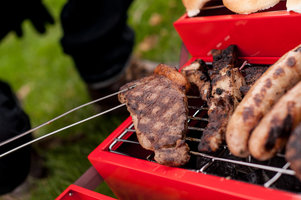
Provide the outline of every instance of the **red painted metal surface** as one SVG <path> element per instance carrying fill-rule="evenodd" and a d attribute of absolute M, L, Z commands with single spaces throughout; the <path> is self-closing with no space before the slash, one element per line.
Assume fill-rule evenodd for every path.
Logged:
<path fill-rule="evenodd" d="M 92 164 L 98 171 L 115 194 L 120 199 L 207 199 L 233 199 L 231 200 L 241 199 L 301 199 L 301 196 L 287 192 L 277 190 L 269 189 L 259 186 L 223 178 L 215 176 L 202 174 L 179 168 L 174 168 L 143 160 L 108 152 L 108 148 L 115 138 L 119 136 L 131 123 L 131 118 L 129 118 L 124 122 L 100 145 L 90 154 L 88 158 Z"/>
<path fill-rule="evenodd" d="M 100 194 L 95 192 L 84 188 L 76 185 L 70 185 L 60 196 L 55 199 L 58 200 L 114 200 L 116 199 Z"/>
<path fill-rule="evenodd" d="M 207 13 L 208 16 L 189 18 L 186 14 L 177 20 L 174 24 L 174 26 L 188 50 L 193 57 L 198 57 L 208 61 L 212 61 L 210 51 L 213 49 L 220 49 L 225 48 L 231 44 L 235 44 L 238 45 L 240 55 L 244 59 L 255 64 L 254 57 L 259 57 L 262 64 L 274 63 L 279 57 L 289 50 L 301 43 L 301 14 L 293 12 L 287 12 L 285 6 L 285 2 L 281 2 L 277 7 L 278 10 L 282 9 L 281 11 L 261 12 L 248 15 L 231 14 L 225 15 L 211 16 Z M 214 15 L 214 10 L 210 12 Z"/>

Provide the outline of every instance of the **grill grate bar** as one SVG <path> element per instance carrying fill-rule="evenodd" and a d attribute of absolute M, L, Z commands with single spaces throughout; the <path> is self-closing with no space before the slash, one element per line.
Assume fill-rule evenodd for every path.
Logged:
<path fill-rule="evenodd" d="M 115 139 L 116 142 L 125 142 L 135 144 L 139 144 L 139 142 L 130 140 L 120 139 Z"/>
<path fill-rule="evenodd" d="M 201 110 L 205 110 L 203 111 L 208 110 L 208 107 L 204 106 L 199 107 L 195 106 L 188 106 L 189 109 Z"/>
<path fill-rule="evenodd" d="M 295 172 L 289 168 L 289 163 L 287 163 L 282 167 L 277 167 L 261 164 L 257 164 L 252 161 L 251 157 L 245 161 L 240 161 L 232 159 L 227 158 L 221 154 L 214 156 L 199 152 L 195 151 L 190 151 L 190 154 L 195 156 L 202 157 L 208 159 L 208 162 L 205 162 L 200 169 L 193 169 L 183 168 L 198 173 L 207 174 L 206 170 L 210 168 L 211 165 L 217 161 L 226 163 L 230 163 L 248 167 L 260 169 L 269 171 L 277 173 L 273 177 L 263 184 L 264 187 L 270 187 L 283 175 L 290 175 L 294 176 Z M 122 152 L 122 150 L 118 151 L 118 148 L 113 148 L 116 144 L 125 143 L 137 145 L 140 145 L 138 141 L 126 138 L 127 133 L 135 133 L 136 131 L 132 123 L 129 127 L 124 130 L 112 143 L 109 147 L 110 152 L 118 154 L 132 157 L 134 155 L 130 155 L 125 152 Z M 200 122 L 208 122 L 208 119 L 203 117 L 198 117 L 199 113 L 201 116 L 201 111 L 208 110 L 208 108 L 205 104 L 201 106 L 188 106 L 189 108 L 194 110 L 194 114 L 188 117 L 188 130 L 195 131 L 203 132 L 205 130 L 204 128 L 195 126 L 195 123 Z M 201 142 L 200 135 L 196 138 L 193 134 L 189 136 L 190 132 L 187 133 L 186 141 L 193 142 Z M 153 153 L 147 156 L 142 158 L 151 162 L 155 162 L 153 159 Z M 283 154 L 278 153 L 276 156 L 280 158 L 284 158 Z M 227 150 L 227 146 L 223 144 L 224 151 Z M 201 98 L 199 97 L 191 97 L 194 98 Z M 141 158 L 140 156 L 136 158 Z M 194 123 L 190 122 L 194 121 Z"/>
<path fill-rule="evenodd" d="M 208 122 L 208 118 L 194 117 L 192 117 L 188 116 L 188 119 L 193 120 L 204 121 Z"/>
<path fill-rule="evenodd" d="M 188 130 L 201 131 L 202 133 L 205 129 L 204 128 L 194 127 L 188 126 Z"/>
<path fill-rule="evenodd" d="M 201 128 L 188 126 L 188 130 L 200 131 L 203 132 L 204 130 L 204 128 Z M 136 130 L 132 129 L 125 129 L 126 131 L 131 132 L 136 132 Z"/>
<path fill-rule="evenodd" d="M 292 170 L 285 169 L 281 168 L 273 167 L 265 165 L 258 164 L 245 162 L 244 161 L 240 161 L 229 159 L 212 156 L 203 153 L 191 151 L 189 152 L 194 155 L 200 156 L 211 159 L 218 161 L 226 162 L 231 163 L 242 165 L 250 167 L 254 167 L 257 168 L 271 171 L 276 172 L 278 172 L 282 174 L 293 175 L 295 175 L 295 172 Z"/>
<path fill-rule="evenodd" d="M 264 187 L 269 187 L 279 179 L 282 174 L 279 172 L 277 174 L 264 184 Z M 288 161 L 283 167 L 282 169 L 288 169 L 290 165 L 290 164 Z"/>

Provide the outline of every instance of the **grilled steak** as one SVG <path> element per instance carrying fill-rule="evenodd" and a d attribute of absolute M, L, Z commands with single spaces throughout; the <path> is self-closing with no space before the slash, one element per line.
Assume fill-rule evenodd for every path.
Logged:
<path fill-rule="evenodd" d="M 211 81 L 211 95 L 207 102 L 209 108 L 208 112 L 209 120 L 208 124 L 203 133 L 198 149 L 201 151 L 216 151 L 224 139 L 227 125 L 228 121 L 237 105 L 238 105 L 242 98 L 242 95 L 240 91 L 241 86 L 245 85 L 245 81 L 244 78 L 240 72 L 239 69 L 234 67 L 235 63 L 237 59 L 237 50 L 236 46 L 232 45 L 224 50 L 216 50 L 212 51 L 213 57 L 213 68 L 208 71 L 209 76 Z"/>
<path fill-rule="evenodd" d="M 189 87 L 189 85 L 185 77 L 174 68 L 162 64 L 157 66 L 153 75 L 134 81 L 123 86 L 120 90 L 127 88 L 135 84 L 135 88 L 122 93 L 119 96 L 120 102 L 125 103 L 132 117 L 138 140 L 142 147 L 155 152 L 155 159 L 158 163 L 170 166 L 179 166 L 188 162 L 190 157 L 188 153 L 189 151 L 189 147 L 185 142 L 185 138 L 187 130 L 188 107 L 187 102 L 187 98 L 185 93 Z"/>

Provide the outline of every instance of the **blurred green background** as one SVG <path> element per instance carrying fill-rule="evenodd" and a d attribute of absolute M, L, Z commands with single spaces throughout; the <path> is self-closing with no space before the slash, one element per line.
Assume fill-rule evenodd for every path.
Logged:
<path fill-rule="evenodd" d="M 1 41 L 0 48 L 0 79 L 8 82 L 17 94 L 25 110 L 31 118 L 32 128 L 90 100 L 84 84 L 75 70 L 71 58 L 64 54 L 59 42 L 62 35 L 62 31 L 59 19 L 60 11 L 67 0 L 43 0 L 45 4 L 55 19 L 55 25 L 48 26 L 46 34 L 39 35 L 28 20 L 23 23 L 23 37 L 19 38 L 12 32 Z M 72 128 L 34 145 L 34 147 L 42 158 L 47 169 L 47 176 L 41 179 L 29 178 L 29 187 L 24 195 L 20 199 L 28 199 L 39 200 L 54 199 L 79 177 L 91 165 L 87 159 L 88 154 L 121 123 L 124 119 L 117 116 L 103 116 Z M 144 1 L 139 0 L 133 3 L 129 11 L 129 23 L 136 32 L 136 41 L 134 53 L 138 58 L 164 63 L 178 63 L 181 43 L 180 39 L 173 27 L 173 22 L 183 15 L 185 10 L 180 0 L 166 0 Z M 59 128 L 83 119 L 96 113 L 92 106 L 70 115 L 34 133 L 35 137 L 43 135 Z M 96 190 L 106 195 L 114 196 L 105 183 Z"/>

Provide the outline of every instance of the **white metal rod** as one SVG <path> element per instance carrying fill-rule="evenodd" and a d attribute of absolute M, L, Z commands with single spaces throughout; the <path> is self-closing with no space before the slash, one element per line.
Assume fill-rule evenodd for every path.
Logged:
<path fill-rule="evenodd" d="M 125 105 L 126 104 L 121 104 L 115 107 L 102 112 L 94 115 L 82 120 L 69 125 L 62 128 L 54 131 L 52 132 L 37 138 L 26 143 L 8 151 L 0 155 L 0 158 L 4 157 L 4 156 L 9 154 L 13 152 L 31 144 L 38 141 L 43 139 L 54 134 L 64 130 L 70 128 L 74 126 L 82 123 L 97 117 L 109 112 L 116 109 L 121 107 Z"/>

